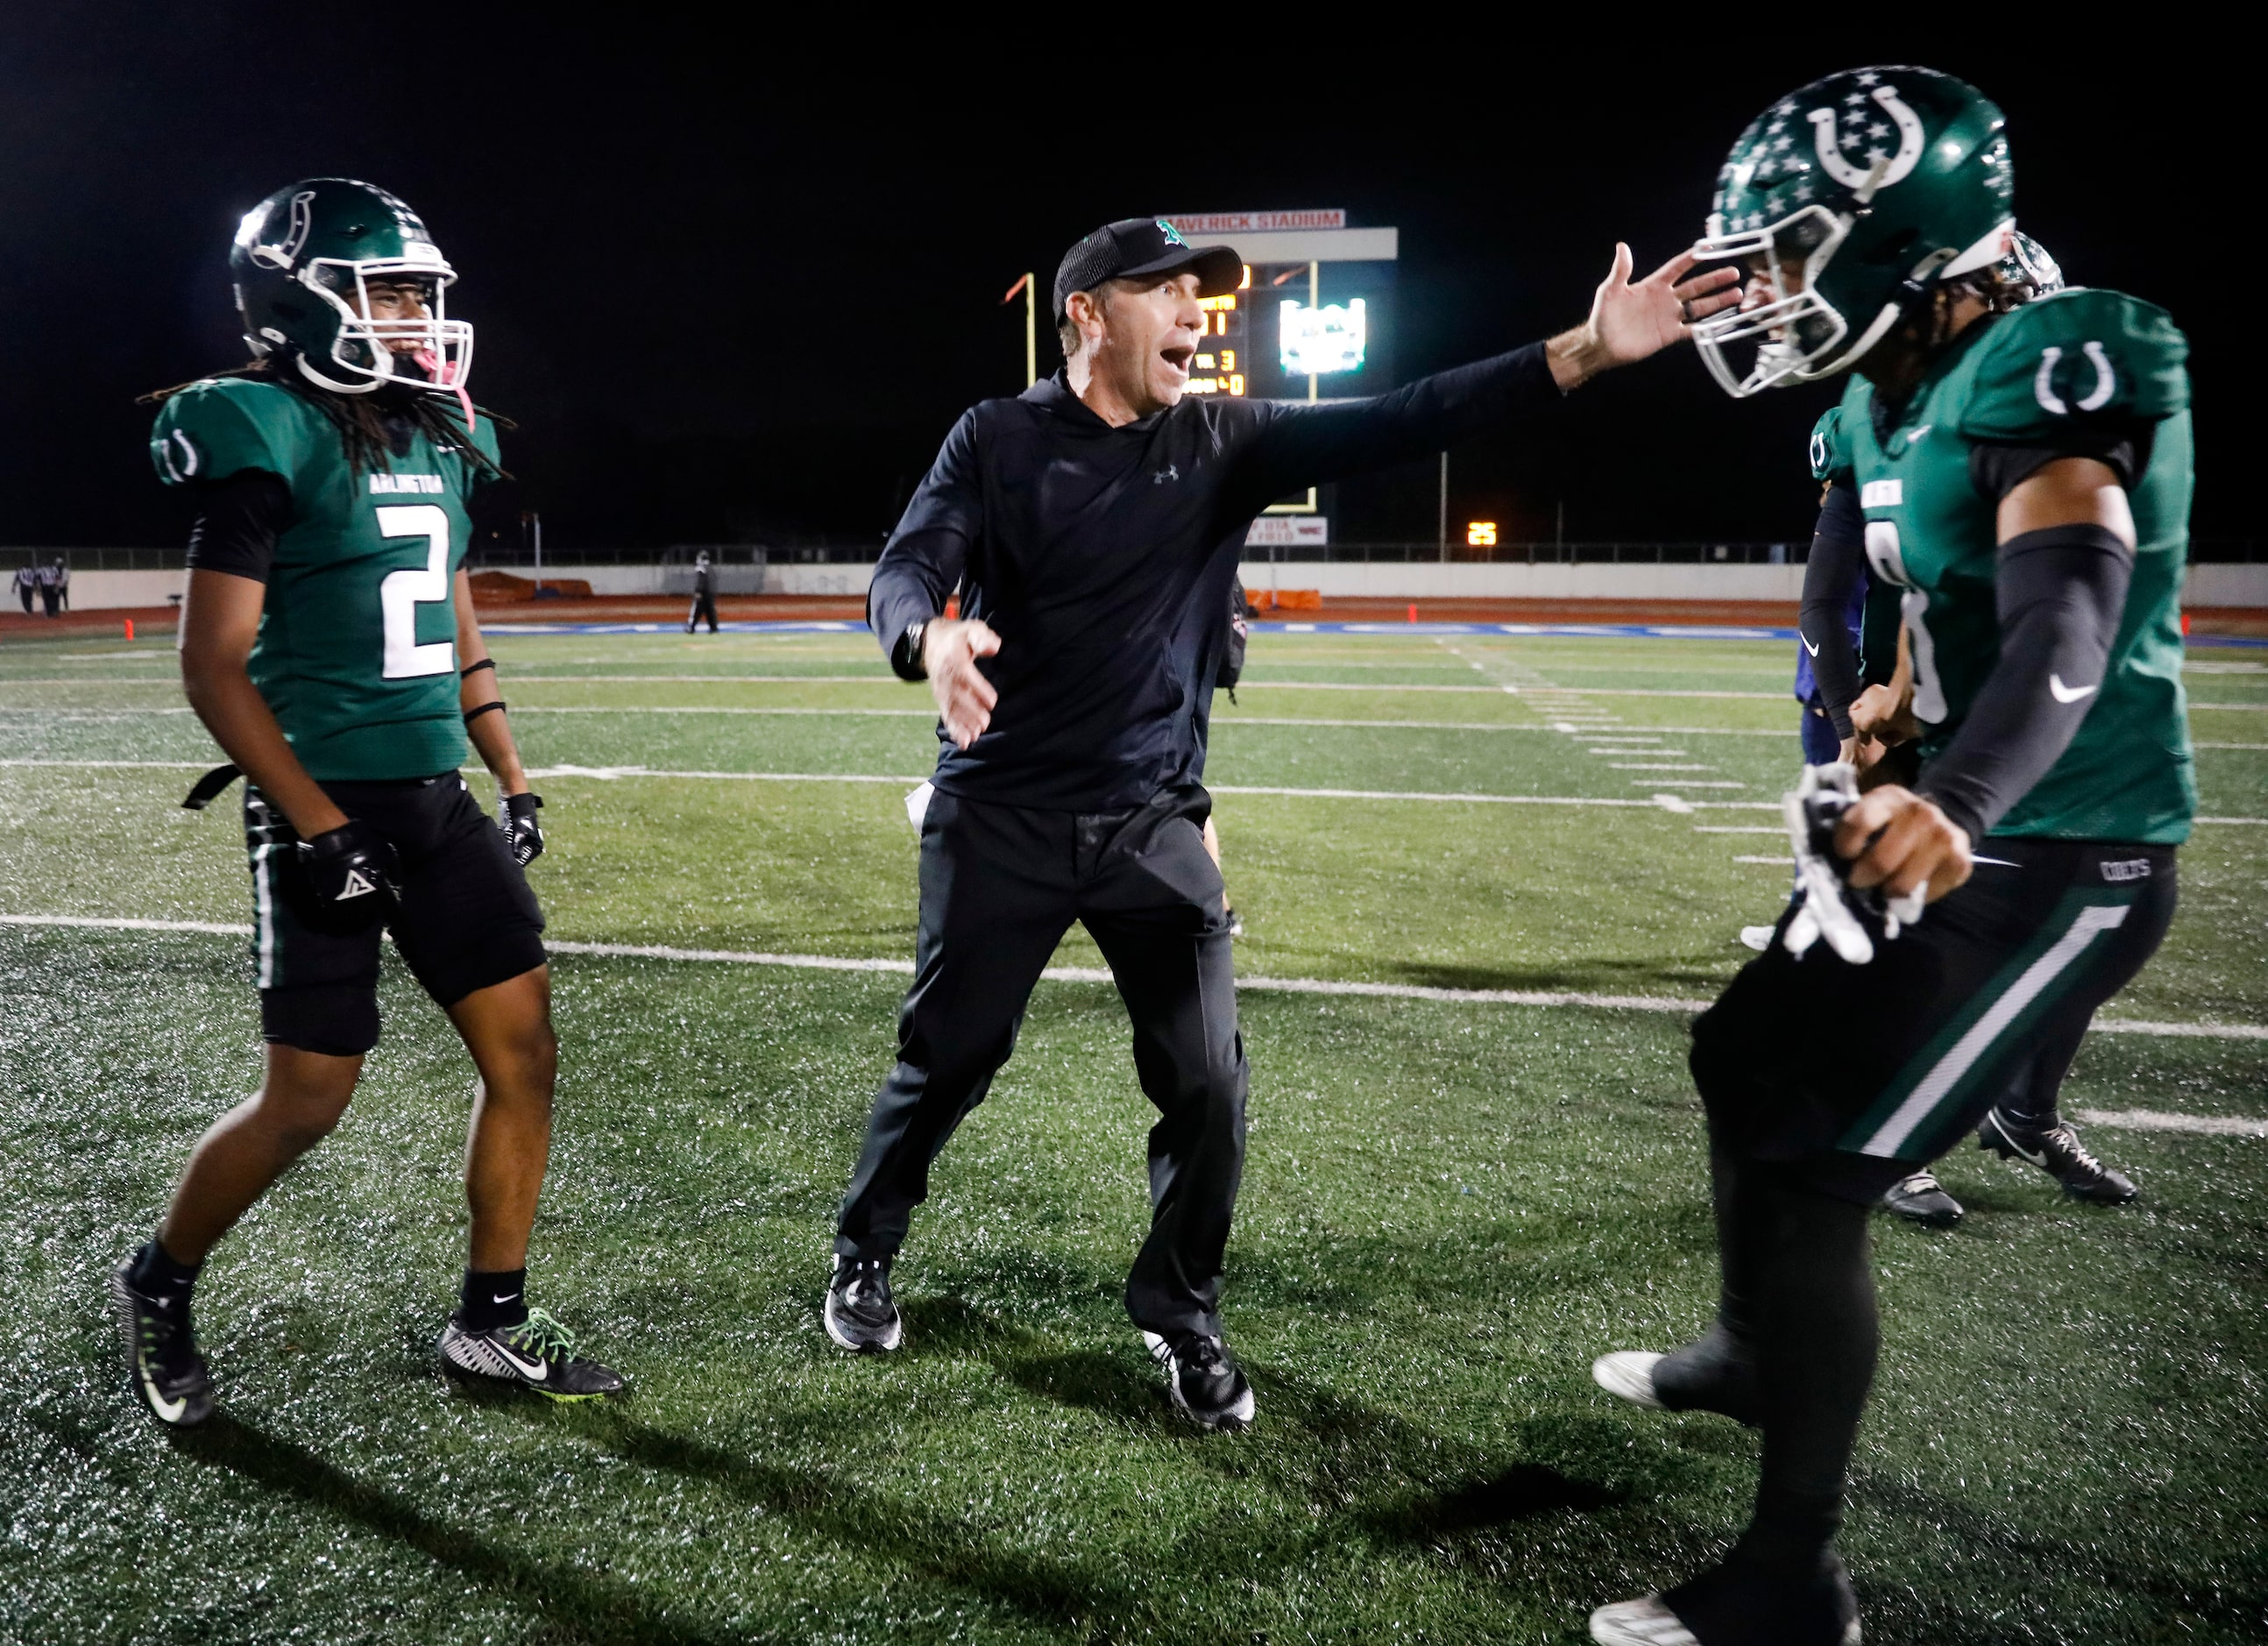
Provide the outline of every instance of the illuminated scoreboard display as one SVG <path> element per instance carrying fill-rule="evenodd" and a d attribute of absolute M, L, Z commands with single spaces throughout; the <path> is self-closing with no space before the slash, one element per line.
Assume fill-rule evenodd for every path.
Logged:
<path fill-rule="evenodd" d="M 1248 264 L 1241 291 L 1216 298 L 1200 299 L 1200 307 L 1206 312 L 1206 330 L 1191 365 L 1191 374 L 1185 393 L 1244 396 L 1248 393 L 1247 321 L 1253 310 L 1248 297 L 1254 272 Z"/>
<path fill-rule="evenodd" d="M 1193 362 L 1188 394 L 1289 400 L 1336 399 L 1376 394 L 1392 387 L 1393 296 L 1399 235 L 1394 229 L 1349 229 L 1344 210 L 1166 214 L 1194 246 L 1227 245 L 1244 255 L 1242 277 L 1237 292 L 1201 300 L 1207 325 Z"/>

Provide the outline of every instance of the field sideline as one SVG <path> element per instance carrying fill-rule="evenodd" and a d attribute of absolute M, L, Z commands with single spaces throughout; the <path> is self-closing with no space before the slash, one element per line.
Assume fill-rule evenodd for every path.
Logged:
<path fill-rule="evenodd" d="M 1776 914 L 1788 875 L 1775 805 L 1796 761 L 1786 641 L 1381 624 L 1258 635 L 1247 688 L 1217 701 L 1211 769 L 1235 905 L 1253 1086 L 1250 1159 L 1224 1311 L 1262 1402 L 1254 1433 L 1204 1438 L 1176 1427 L 1116 1297 L 1144 1221 L 1141 1100 L 1098 952 L 1075 932 L 1035 998 L 1019 1053 L 946 1157 L 899 1270 L 909 1348 L 879 1363 L 833 1354 L 817 1326 L 830 1219 L 890 1037 L 912 927 L 914 839 L 901 802 L 934 757 L 925 695 L 891 679 L 863 632 L 500 633 L 495 651 L 553 845 L 531 872 L 550 918 L 563 1045 L 562 1123 L 530 1283 L 635 1384 L 613 1406 L 558 1408 L 465 1391 L 439 1376 L 431 1347 L 462 1258 L 459 1160 L 471 1079 L 445 1023 L 389 960 L 386 1034 L 348 1121 L 215 1255 L 199 1303 L 225 1416 L 175 1441 L 129 1408 L 100 1299 L 105 1272 L 150 1226 L 190 1140 L 256 1078 L 256 1013 L 239 934 L 249 904 L 232 797 L 200 816 L 177 801 L 215 751 L 181 702 L 169 646 L 66 637 L 0 648 L 0 1151 L 23 1212 L 0 1264 L 24 1368 L 0 1413 L 0 1467 L 19 1483 L 0 1551 L 0 1639 L 46 1642 L 1580 1641 L 1588 1608 L 1676 1576 L 1722 1546 L 1744 1519 L 1755 1441 L 1723 1421 L 1636 1413 L 1590 1386 L 1594 1354 L 1680 1341 L 1705 1321 L 1715 1283 L 1697 1104 L 1683 1074 L 1684 1014 L 1738 968 L 1737 927 Z M 2062 1203 L 2043 1178 L 1956 1152 L 1943 1174 L 1971 1216 L 1950 1235 L 1878 1227 L 1886 1343 L 1845 1539 L 1874 1642 L 2251 1641 L 2268 1636 L 2268 654 L 2201 646 L 2188 672 L 2204 805 L 2173 936 L 2080 1054 L 2071 1106 L 2117 1118 L 2088 1140 L 2141 1180 L 2142 1204 L 2111 1214 Z"/>

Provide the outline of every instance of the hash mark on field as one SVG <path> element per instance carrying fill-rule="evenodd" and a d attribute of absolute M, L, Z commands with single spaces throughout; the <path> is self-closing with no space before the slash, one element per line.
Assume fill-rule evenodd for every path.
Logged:
<path fill-rule="evenodd" d="M 1732 860 L 1742 864 L 1771 865 L 1781 867 L 1793 867 L 1793 858 L 1783 855 L 1754 855 L 1743 854 L 1735 856 Z"/>

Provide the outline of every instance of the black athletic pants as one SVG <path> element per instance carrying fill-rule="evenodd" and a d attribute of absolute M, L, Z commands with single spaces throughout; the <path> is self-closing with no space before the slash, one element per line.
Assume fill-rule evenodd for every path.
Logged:
<path fill-rule="evenodd" d="M 1079 815 L 994 805 L 935 793 L 923 821 L 916 979 L 900 1010 L 898 1062 L 874 1099 L 863 1151 L 841 1209 L 836 1250 L 846 1260 L 893 1255 L 905 1239 L 912 1210 L 928 1197 L 930 1165 L 1011 1054 L 1031 989 L 1072 921 L 1083 922 L 1103 952 L 1132 1021 L 1136 1074 L 1160 1116 L 1148 1138 L 1152 1226 L 1130 1274 L 1125 1304 L 1137 1325 L 1151 1332 L 1219 1333 L 1218 1306 L 1223 1258 L 1242 1168 L 1247 1083 L 1221 878 L 1201 840 L 1211 798 L 1194 786 L 1131 809 Z"/>
<path fill-rule="evenodd" d="M 1775 945 L 1746 967 L 1695 1028 L 1692 1067 L 1707 1111 L 1724 1286 L 1719 1331 L 1697 1347 L 1705 1373 L 1746 1387 L 1765 1437 L 1756 1517 L 1736 1561 L 1815 1561 L 1838 1523 L 1845 1475 L 1874 1365 L 1877 1325 L 1866 1235 L 1866 1209 L 1896 1180 L 1942 1155 L 1998 1100 L 2044 1089 L 2050 1103 L 2093 1013 L 2137 973 L 2164 937 L 2177 900 L 2172 846 L 1998 838 L 1982 842 L 1973 877 L 1894 941 L 1880 937 L 1870 965 L 1846 965 L 1821 943 L 1799 960 Z"/>
<path fill-rule="evenodd" d="M 713 594 L 703 590 L 695 595 L 686 626 L 688 633 L 694 631 L 699 623 L 705 618 L 711 633 L 718 631 L 718 613 Z"/>

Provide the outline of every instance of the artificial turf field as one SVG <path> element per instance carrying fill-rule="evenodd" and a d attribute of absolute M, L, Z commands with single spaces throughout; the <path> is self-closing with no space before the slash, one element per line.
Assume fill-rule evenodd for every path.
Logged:
<path fill-rule="evenodd" d="M 1706 1320 L 1715 1285 L 1701 1129 L 1678 1009 L 1460 998 L 1457 990 L 1687 1000 L 1712 994 L 1743 959 L 1734 931 L 1778 913 L 1787 873 L 1771 808 L 1796 763 L 1786 642 L 1390 632 L 1260 634 L 1240 703 L 1217 702 L 1211 771 L 1249 978 L 1420 986 L 1444 999 L 1249 989 L 1250 1155 L 1223 1311 L 1261 1402 L 1252 1433 L 1209 1437 L 1176 1425 L 1117 1297 L 1145 1221 L 1142 1100 L 1108 985 L 1071 977 L 1040 985 L 1016 1056 L 944 1159 L 896 1275 L 909 1344 L 888 1360 L 842 1357 L 818 1325 L 832 1214 L 891 1045 L 899 972 L 583 952 L 556 956 L 561 1110 L 531 1288 L 634 1382 L 629 1399 L 575 1407 L 466 1391 L 440 1375 L 432 1347 L 463 1260 L 459 1165 L 472 1077 L 446 1022 L 389 960 L 385 1035 L 347 1120 L 213 1255 L 197 1303 L 224 1408 L 205 1431 L 171 1438 L 129 1405 L 103 1294 L 107 1269 L 148 1231 L 196 1133 L 257 1081 L 257 1013 L 239 935 L 0 921 L 0 1156 L 12 1210 L 0 1266 L 12 1354 L 0 1409 L 0 1638 L 40 1642 L 1577 1642 L 1589 1610 L 1705 1564 L 1745 1521 L 1756 1440 L 1722 1419 L 1640 1413 L 1590 1384 L 1594 1354 L 1683 1341 Z M 2268 1140 L 2096 1125 L 2088 1141 L 2141 1180 L 2140 1205 L 2109 1212 L 2062 1202 L 2046 1178 L 1959 1151 L 1941 1173 L 1970 1214 L 1949 1234 L 1878 1226 L 1885 1347 L 1843 1538 L 1874 1642 L 2235 1641 L 2268 1639 Z M 889 679 L 864 633 L 502 636 L 494 644 L 551 844 L 531 874 L 561 942 L 902 963 L 910 952 L 915 842 L 901 802 L 934 752 L 925 695 Z M 232 805 L 188 815 L 178 798 L 215 752 L 181 704 L 169 648 L 80 639 L 0 647 L 0 913 L 240 925 L 250 901 Z M 2091 1036 L 2066 1090 L 2071 1109 L 2268 1120 L 2268 653 L 2199 648 L 2189 677 L 2206 816 L 2182 858 L 2183 910 L 2161 954 L 2109 1015 L 2159 1029 Z M 1057 963 L 1101 963 L 1076 933 Z"/>

